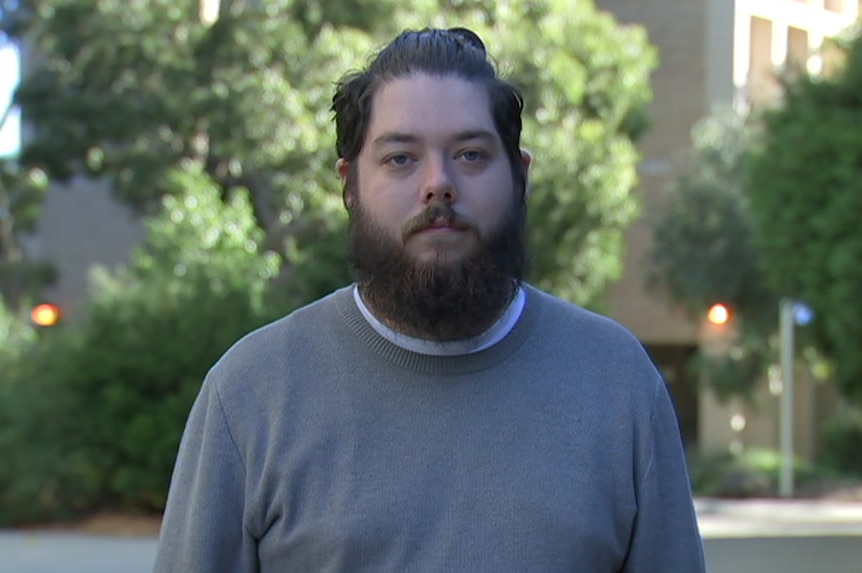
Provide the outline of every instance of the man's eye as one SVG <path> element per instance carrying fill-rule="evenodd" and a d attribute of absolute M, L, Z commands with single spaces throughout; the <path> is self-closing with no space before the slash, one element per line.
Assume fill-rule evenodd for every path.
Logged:
<path fill-rule="evenodd" d="M 479 161 L 485 158 L 485 153 L 479 150 L 466 150 L 459 155 L 466 161 L 469 162 L 474 162 Z"/>
<path fill-rule="evenodd" d="M 385 159 L 385 163 L 395 166 L 399 167 L 408 165 L 410 161 L 410 157 L 406 154 L 394 154 L 389 156 Z"/>

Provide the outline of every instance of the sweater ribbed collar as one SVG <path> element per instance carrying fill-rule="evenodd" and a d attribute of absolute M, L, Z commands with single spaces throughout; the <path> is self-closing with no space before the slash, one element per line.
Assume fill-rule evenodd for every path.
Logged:
<path fill-rule="evenodd" d="M 524 284 L 526 299 L 524 308 L 519 319 L 508 335 L 496 344 L 488 348 L 474 353 L 454 356 L 437 356 L 417 353 L 398 346 L 380 335 L 368 322 L 358 308 L 353 297 L 351 285 L 334 292 L 334 300 L 340 316 L 360 341 L 384 359 L 401 367 L 418 373 L 436 375 L 460 375 L 487 369 L 512 357 L 516 351 L 528 338 L 538 322 L 541 309 L 541 293 L 531 286 Z"/>

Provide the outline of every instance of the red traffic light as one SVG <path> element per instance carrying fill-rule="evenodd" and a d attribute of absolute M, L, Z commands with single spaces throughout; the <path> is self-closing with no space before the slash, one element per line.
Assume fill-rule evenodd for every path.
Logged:
<path fill-rule="evenodd" d="M 48 303 L 43 303 L 34 307 L 31 312 L 31 320 L 34 325 L 44 327 L 48 327 L 56 325 L 59 321 L 61 317 L 61 313 L 60 308 L 56 305 Z"/>

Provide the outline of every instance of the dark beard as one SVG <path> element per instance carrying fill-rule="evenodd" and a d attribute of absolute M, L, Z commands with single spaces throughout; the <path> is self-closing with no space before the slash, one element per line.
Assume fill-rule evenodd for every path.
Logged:
<path fill-rule="evenodd" d="M 424 263 L 412 259 L 401 244 L 387 235 L 362 208 L 359 200 L 351 211 L 349 226 L 349 253 L 352 269 L 364 301 L 381 321 L 397 331 L 414 337 L 438 341 L 464 340 L 480 334 L 489 328 L 511 301 L 524 273 L 526 264 L 526 250 L 524 238 L 525 206 L 520 199 L 514 202 L 507 218 L 487 237 L 480 237 L 476 228 L 459 219 L 447 204 L 437 203 L 431 205 L 418 217 L 405 226 L 405 237 L 439 217 L 447 217 L 452 225 L 464 227 L 477 234 L 479 246 L 472 255 L 456 261 L 435 261 Z"/>

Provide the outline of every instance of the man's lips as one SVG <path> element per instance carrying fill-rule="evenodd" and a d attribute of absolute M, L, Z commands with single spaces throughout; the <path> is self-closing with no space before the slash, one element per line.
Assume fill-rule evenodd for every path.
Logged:
<path fill-rule="evenodd" d="M 439 220 L 431 223 L 432 224 L 427 225 L 420 229 L 420 232 L 430 232 L 461 231 L 465 230 L 465 226 L 456 224 L 447 220 Z"/>
<path fill-rule="evenodd" d="M 439 230 L 443 229 L 460 230 L 458 226 L 452 223 L 447 220 L 439 220 L 441 221 L 436 221 L 427 226 L 422 230 Z"/>

